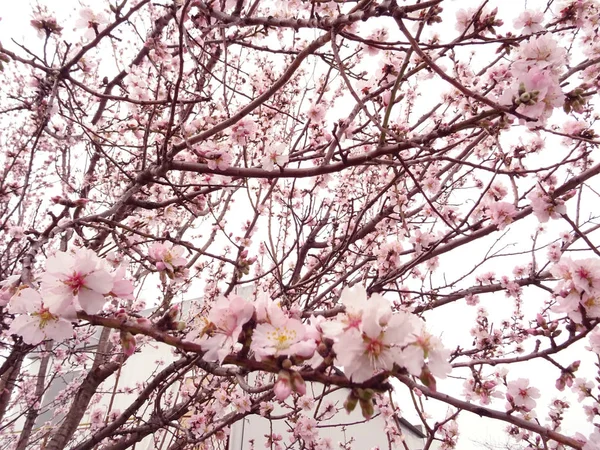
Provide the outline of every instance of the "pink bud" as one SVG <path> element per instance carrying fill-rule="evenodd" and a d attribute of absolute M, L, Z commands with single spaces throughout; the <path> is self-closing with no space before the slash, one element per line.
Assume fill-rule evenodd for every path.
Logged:
<path fill-rule="evenodd" d="M 136 340 L 134 336 L 129 332 L 121 331 L 120 340 L 122 348 L 124 354 L 129 357 L 135 353 L 136 345 Z"/>
<path fill-rule="evenodd" d="M 306 384 L 304 380 L 301 375 L 297 372 L 291 372 L 291 381 L 292 389 L 296 392 L 301 396 L 306 394 Z"/>
<path fill-rule="evenodd" d="M 273 390 L 276 398 L 281 401 L 285 400 L 292 393 L 292 389 L 290 377 L 288 372 L 284 371 L 279 371 L 278 378 L 274 386 Z"/>
<path fill-rule="evenodd" d="M 536 321 L 538 325 L 538 326 L 545 327 L 546 325 L 546 321 L 541 314 L 538 313 L 536 317 Z"/>

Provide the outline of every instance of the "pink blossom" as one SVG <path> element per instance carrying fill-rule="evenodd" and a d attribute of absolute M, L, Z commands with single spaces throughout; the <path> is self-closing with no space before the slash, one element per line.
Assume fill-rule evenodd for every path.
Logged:
<path fill-rule="evenodd" d="M 380 313 L 376 310 L 369 310 L 363 318 L 360 331 L 356 329 L 352 329 L 339 336 L 339 340 L 335 343 L 333 348 L 336 354 L 336 362 L 343 367 L 347 376 L 355 382 L 361 382 L 370 378 L 378 371 L 391 369 L 394 363 L 401 360 L 401 346 L 407 343 L 413 329 L 408 314 L 402 313 L 395 314 L 385 323 L 380 323 Z"/>
<path fill-rule="evenodd" d="M 515 28 L 522 28 L 524 33 L 535 33 L 543 31 L 544 27 L 541 25 L 544 19 L 544 15 L 542 11 L 537 10 L 535 11 L 525 10 L 514 20 L 513 24 Z"/>
<path fill-rule="evenodd" d="M 174 272 L 179 267 L 185 266 L 187 264 L 187 260 L 181 256 L 185 251 L 184 247 L 177 245 L 173 246 L 172 242 L 166 241 L 162 243 L 156 242 L 149 248 L 148 253 L 149 257 L 153 260 L 156 266 L 157 270 L 162 271 L 167 270 L 165 271 Z"/>
<path fill-rule="evenodd" d="M 22 337 L 24 342 L 35 346 L 44 340 L 49 339 L 60 341 L 73 337 L 73 328 L 70 322 L 52 313 L 44 306 L 41 295 L 31 288 L 25 288 L 20 290 L 11 298 L 8 310 L 13 314 L 19 314 L 12 322 L 7 332 L 9 334 L 16 334 Z"/>
<path fill-rule="evenodd" d="M 519 72 L 524 73 L 534 68 L 538 71 L 542 71 L 546 70 L 555 74 L 559 74 L 566 61 L 566 53 L 565 49 L 559 46 L 557 42 L 550 33 L 532 37 L 528 41 L 521 45 L 517 60 L 513 63 L 513 68 Z"/>
<path fill-rule="evenodd" d="M 105 13 L 101 12 L 96 12 L 87 7 L 82 9 L 79 13 L 80 17 L 75 24 L 76 28 L 85 29 L 86 31 L 84 35 L 86 39 L 90 40 L 96 38 L 96 32 L 99 32 L 101 26 L 108 23 L 108 19 Z"/>
<path fill-rule="evenodd" d="M 319 323 L 324 335 L 330 338 L 335 339 L 345 332 L 352 330 L 360 330 L 361 328 L 364 312 L 368 310 L 379 310 L 382 316 L 388 316 L 383 320 L 388 320 L 391 313 L 389 302 L 379 295 L 374 295 L 367 299 L 367 293 L 365 288 L 358 284 L 352 287 L 345 287 L 342 291 L 340 297 L 340 302 L 345 308 L 345 312 L 338 314 L 334 320 L 321 322 Z"/>
<path fill-rule="evenodd" d="M 114 283 L 113 276 L 103 267 L 103 262 L 93 251 L 86 249 L 78 249 L 72 254 L 64 252 L 58 252 L 46 261 L 46 272 L 42 275 L 41 292 L 44 298 L 44 302 L 51 313 L 67 317 L 74 317 L 76 310 L 82 310 L 90 314 L 94 314 L 101 310 L 105 303 L 105 295 L 109 294 L 113 288 Z"/>
<path fill-rule="evenodd" d="M 451 366 L 449 362 L 450 355 L 450 351 L 444 348 L 440 339 L 430 334 L 421 325 L 419 333 L 415 335 L 416 339 L 403 350 L 399 363 L 405 367 L 413 375 L 418 376 L 421 374 L 423 366 L 427 359 L 427 366 L 432 374 L 440 378 L 445 378 L 447 374 L 451 371 Z"/>
<path fill-rule="evenodd" d="M 386 273 L 400 266 L 400 254 L 402 251 L 402 245 L 397 241 L 394 241 L 382 244 L 377 254 L 377 258 L 379 266 L 380 273 Z"/>
<path fill-rule="evenodd" d="M 548 222 L 549 218 L 555 219 L 560 218 L 562 214 L 566 213 L 566 208 L 560 199 L 553 200 L 538 187 L 526 196 L 531 201 L 531 205 L 534 214 L 541 223 Z"/>
<path fill-rule="evenodd" d="M 584 445 L 582 450 L 600 450 L 600 431 L 596 428 L 590 436 L 586 443 Z"/>
<path fill-rule="evenodd" d="M 271 306 L 268 310 L 268 321 L 257 325 L 252 336 L 251 350 L 254 352 L 256 359 L 260 361 L 268 356 L 295 355 L 307 359 L 313 356 L 316 346 L 315 340 L 307 339 L 307 331 L 306 327 L 300 320 L 289 317 L 279 308 Z"/>
<path fill-rule="evenodd" d="M 210 333 L 204 336 L 200 342 L 202 347 L 206 352 L 202 359 L 208 361 L 218 361 L 222 364 L 225 357 L 232 352 L 240 350 L 242 346 L 238 343 L 238 339 L 243 327 L 251 318 L 254 312 L 254 306 L 238 295 L 231 295 L 227 298 L 222 296 L 213 307 L 208 315 L 206 328 L 210 329 Z"/>
<path fill-rule="evenodd" d="M 529 380 L 524 378 L 519 378 L 519 379 L 509 382 L 506 396 L 511 405 L 522 408 L 528 411 L 532 410 L 536 405 L 535 399 L 540 398 L 540 392 L 537 388 L 529 386 Z"/>
<path fill-rule="evenodd" d="M 326 113 L 325 109 L 322 105 L 318 104 L 314 104 L 316 105 L 311 106 L 307 112 L 308 117 L 311 121 L 312 122 L 318 124 L 322 123 L 325 117 L 325 113 Z"/>
<path fill-rule="evenodd" d="M 235 124 L 231 128 L 231 139 L 236 143 L 243 146 L 248 144 L 252 140 L 256 139 L 256 132 L 257 127 L 254 121 L 250 118 L 247 117 L 240 120 Z"/>
<path fill-rule="evenodd" d="M 512 203 L 504 202 L 491 202 L 488 206 L 489 213 L 490 217 L 492 223 L 497 226 L 499 230 L 503 230 L 508 224 L 512 223 L 513 219 L 517 212 L 516 208 Z"/>
<path fill-rule="evenodd" d="M 600 355 L 600 327 L 595 327 L 589 335 L 588 334 L 590 346 L 589 346 L 585 348 L 589 350 L 599 355 Z"/>
<path fill-rule="evenodd" d="M 0 282 L 0 307 L 6 305 L 14 294 L 17 292 L 20 284 L 21 274 L 8 276 L 5 280 Z"/>
<path fill-rule="evenodd" d="M 261 162 L 262 164 L 262 168 L 268 171 L 274 170 L 275 166 L 283 167 L 289 160 L 289 156 L 282 153 L 286 150 L 286 144 L 280 144 L 272 147 L 268 150 L 266 155 L 263 158 Z"/>

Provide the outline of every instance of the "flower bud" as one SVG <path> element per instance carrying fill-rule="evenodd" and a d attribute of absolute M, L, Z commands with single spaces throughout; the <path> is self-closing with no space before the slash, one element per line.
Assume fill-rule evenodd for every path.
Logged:
<path fill-rule="evenodd" d="M 124 355 L 128 357 L 135 353 L 136 345 L 136 340 L 134 336 L 129 332 L 125 331 L 120 331 L 120 341 Z"/>
<path fill-rule="evenodd" d="M 367 400 L 359 399 L 361 410 L 363 417 L 368 420 L 369 419 L 373 416 L 374 412 L 374 408 L 373 403 L 371 400 Z"/>
<path fill-rule="evenodd" d="M 358 403 L 359 398 L 355 396 L 353 392 L 351 392 L 348 396 L 344 403 L 344 407 L 347 412 L 350 413 L 355 409 Z"/>
<path fill-rule="evenodd" d="M 291 369 L 292 365 L 293 365 L 292 361 L 288 358 L 287 358 L 283 360 L 281 364 L 282 368 L 287 370 Z"/>
<path fill-rule="evenodd" d="M 431 390 L 435 392 L 436 390 L 436 381 L 434 377 L 428 368 L 425 366 L 422 370 L 420 377 L 421 382 L 426 386 L 430 388 Z"/>
<path fill-rule="evenodd" d="M 291 393 L 292 389 L 290 377 L 288 372 L 283 370 L 278 373 L 278 378 L 274 386 L 273 390 L 276 398 L 281 401 L 285 400 Z"/>
<path fill-rule="evenodd" d="M 526 104 L 530 102 L 531 101 L 531 97 L 530 93 L 526 92 L 519 96 L 519 101 Z"/>
<path fill-rule="evenodd" d="M 318 344 L 317 351 L 318 352 L 320 356 L 324 357 L 328 356 L 329 352 L 329 350 L 326 344 L 322 342 Z"/>
<path fill-rule="evenodd" d="M 301 396 L 306 394 L 306 384 L 300 373 L 294 371 L 292 372 L 291 373 L 291 384 L 293 391 L 298 393 Z"/>

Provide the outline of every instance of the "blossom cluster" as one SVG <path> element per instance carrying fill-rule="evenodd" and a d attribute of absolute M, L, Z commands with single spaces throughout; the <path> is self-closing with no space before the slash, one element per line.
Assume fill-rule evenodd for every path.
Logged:
<path fill-rule="evenodd" d="M 63 340 L 73 336 L 72 321 L 76 320 L 78 310 L 91 314 L 95 314 L 102 310 L 109 296 L 124 298 L 130 298 L 133 291 L 133 284 L 124 278 L 125 272 L 124 266 L 111 271 L 107 264 L 92 251 L 87 249 L 79 249 L 72 253 L 57 252 L 47 260 L 45 272 L 41 276 L 39 291 L 30 287 L 22 287 L 14 285 L 14 292 L 8 304 L 8 311 L 18 315 L 11 323 L 8 334 L 20 335 L 25 343 L 35 345 L 46 339 Z"/>
<path fill-rule="evenodd" d="M 203 358 L 208 361 L 224 362 L 227 355 L 242 349 L 246 337 L 251 336 L 249 349 L 257 360 L 278 359 L 286 361 L 276 383 L 276 392 L 279 398 L 285 398 L 293 391 L 304 394 L 303 380 L 297 378 L 296 372 L 290 370 L 292 362 L 306 361 L 316 367 L 328 361 L 344 368 L 345 374 L 353 381 L 359 383 L 365 381 L 381 371 L 392 370 L 395 365 L 404 368 L 412 375 L 419 376 L 427 383 L 434 383 L 434 377 L 444 378 L 450 370 L 449 351 L 444 348 L 440 340 L 427 332 L 423 322 L 413 314 L 401 311 L 393 312 L 390 302 L 377 293 L 368 297 L 363 286 L 355 286 L 343 290 L 339 299 L 345 310 L 332 319 L 325 319 L 321 316 L 313 316 L 308 324 L 303 322 L 299 315 L 285 310 L 271 299 L 262 296 L 255 302 L 247 301 L 236 295 L 221 298 L 208 315 L 204 329 L 199 334 L 194 330 L 187 336 L 199 341 L 205 353 Z M 248 324 L 255 327 L 250 334 L 244 334 L 244 327 Z"/>
<path fill-rule="evenodd" d="M 566 52 L 549 33 L 535 36 L 531 36 L 525 43 L 520 46 L 518 54 L 512 64 L 511 69 L 515 82 L 505 90 L 499 99 L 500 103 L 514 106 L 518 112 L 533 120 L 526 124 L 532 128 L 544 124 L 552 114 L 554 109 L 563 106 L 565 97 L 560 86 L 559 76 L 565 66 L 566 58 Z M 526 12 L 527 17 L 519 19 L 531 29 L 537 29 L 537 13 Z"/>
<path fill-rule="evenodd" d="M 558 263 L 551 268 L 550 272 L 556 278 L 560 280 L 554 290 L 557 298 L 557 303 L 553 309 L 557 312 L 567 313 L 569 317 L 577 323 L 581 323 L 585 319 L 600 318 L 600 260 L 593 258 L 574 260 L 563 256 Z"/>

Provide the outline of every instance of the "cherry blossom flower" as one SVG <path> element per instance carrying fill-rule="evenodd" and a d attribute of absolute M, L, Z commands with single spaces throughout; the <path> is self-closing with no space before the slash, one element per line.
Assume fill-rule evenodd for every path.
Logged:
<path fill-rule="evenodd" d="M 582 450 L 600 450 L 600 430 L 596 429 L 595 429 L 583 447 Z"/>
<path fill-rule="evenodd" d="M 268 322 L 260 323 L 256 326 L 252 336 L 252 342 L 250 347 L 258 361 L 270 356 L 293 355 L 299 356 L 307 359 L 313 356 L 316 346 L 315 340 L 307 339 L 307 331 L 306 327 L 300 320 L 292 318 L 287 315 L 278 307 L 269 306 L 268 309 Z"/>
<path fill-rule="evenodd" d="M 413 328 L 419 327 L 419 331 L 414 342 L 413 342 L 404 349 L 399 360 L 399 364 L 404 366 L 413 375 L 418 376 L 421 374 L 423 366 L 427 359 L 427 366 L 431 373 L 437 377 L 444 378 L 451 370 L 451 366 L 449 362 L 450 351 L 444 348 L 440 339 L 428 333 L 423 326 L 416 325 L 413 318 Z"/>
<path fill-rule="evenodd" d="M 9 334 L 16 334 L 22 337 L 24 342 L 35 346 L 44 340 L 49 339 L 60 341 L 73 337 L 73 328 L 70 322 L 52 313 L 44 306 L 41 295 L 36 291 L 30 288 L 25 288 L 18 291 L 10 300 L 8 311 L 13 314 L 19 314 L 12 322 L 7 332 Z"/>
<path fill-rule="evenodd" d="M 6 305 L 14 294 L 18 291 L 19 285 L 20 285 L 21 275 L 12 275 L 8 277 L 4 280 L 0 282 L 0 307 Z"/>
<path fill-rule="evenodd" d="M 534 214 L 541 223 L 546 223 L 550 218 L 555 219 L 560 218 L 562 214 L 566 214 L 566 208 L 561 200 L 557 199 L 553 200 L 539 188 L 532 191 L 527 197 L 531 201 L 531 205 Z"/>
<path fill-rule="evenodd" d="M 539 119 L 539 122 L 527 122 L 526 125 L 535 128 L 536 124 L 543 123 L 551 116 L 554 109 L 563 106 L 565 97 L 563 93 L 557 76 L 548 71 L 541 70 L 539 67 L 535 66 L 526 71 L 518 75 L 518 84 L 514 84 L 501 95 L 499 102 L 503 104 L 516 104 L 520 113 L 532 118 Z"/>
<path fill-rule="evenodd" d="M 415 229 L 411 231 L 411 236 L 408 241 L 414 245 L 415 251 L 418 254 L 422 253 L 423 249 L 428 247 L 435 239 L 435 238 L 432 234 L 427 232 L 423 232 L 419 229 Z"/>
<path fill-rule="evenodd" d="M 513 219 L 517 211 L 515 207 L 512 203 L 504 202 L 491 202 L 488 206 L 489 213 L 491 222 L 498 227 L 499 230 L 503 230 L 508 224 L 512 223 Z"/>
<path fill-rule="evenodd" d="M 600 327 L 595 327 L 592 331 L 588 336 L 589 338 L 590 345 L 585 348 L 589 350 L 599 355 L 600 355 Z"/>
<path fill-rule="evenodd" d="M 566 60 L 566 52 L 564 48 L 560 47 L 550 33 L 539 36 L 534 36 L 521 46 L 517 59 L 513 64 L 513 68 L 519 72 L 524 73 L 534 68 L 540 71 L 548 70 L 554 74 L 560 73 L 561 68 L 564 67 Z"/>
<path fill-rule="evenodd" d="M 382 244 L 377 254 L 377 258 L 379 265 L 379 269 L 380 273 L 385 273 L 397 268 L 400 266 L 400 254 L 402 251 L 402 245 L 397 241 L 393 241 L 386 243 Z"/>
<path fill-rule="evenodd" d="M 370 378 L 378 371 L 391 369 L 394 363 L 401 359 L 401 346 L 408 341 L 412 328 L 408 318 L 408 314 L 401 313 L 392 315 L 386 323 L 382 323 L 376 312 L 369 311 L 363 318 L 360 331 L 353 329 L 343 333 L 333 347 L 336 354 L 336 362 L 343 367 L 347 376 L 355 382 L 361 382 Z"/>
<path fill-rule="evenodd" d="M 223 297 L 218 300 L 211 310 L 208 316 L 206 329 L 210 330 L 209 334 L 205 334 L 200 342 L 202 347 L 206 352 L 202 359 L 208 361 L 218 361 L 222 364 L 225 357 L 232 352 L 240 350 L 242 345 L 238 343 L 238 339 L 243 327 L 251 318 L 254 312 L 254 306 L 238 295 L 231 295 L 227 298 Z"/>
<path fill-rule="evenodd" d="M 540 391 L 536 388 L 529 385 L 529 380 L 524 378 L 519 378 L 519 379 L 509 382 L 507 386 L 508 387 L 506 397 L 510 404 L 511 405 L 507 405 L 507 409 L 510 409 L 512 405 L 529 411 L 535 408 L 536 404 L 535 399 L 541 398 Z"/>
<path fill-rule="evenodd" d="M 256 138 L 256 131 L 257 127 L 254 121 L 250 118 L 247 117 L 240 120 L 235 124 L 231 128 L 231 139 L 236 143 L 243 146 L 248 144 L 252 140 Z"/>
<path fill-rule="evenodd" d="M 82 310 L 90 314 L 94 314 L 101 310 L 105 303 L 105 295 L 109 294 L 113 288 L 114 282 L 113 276 L 104 268 L 103 262 L 93 251 L 86 249 L 78 249 L 72 254 L 64 252 L 58 252 L 46 261 L 46 272 L 42 275 L 41 292 L 44 298 L 44 302 L 51 313 L 66 317 L 74 317 L 77 310 Z"/>
<path fill-rule="evenodd" d="M 177 245 L 173 246 L 172 242 L 166 241 L 162 243 L 156 242 L 149 248 L 148 253 L 149 257 L 154 261 L 157 270 L 173 272 L 179 267 L 185 266 L 187 264 L 187 260 L 181 256 L 186 251 L 184 247 Z"/>
<path fill-rule="evenodd" d="M 100 32 L 100 27 L 108 22 L 108 18 L 107 18 L 105 13 L 101 12 L 96 12 L 91 9 L 86 7 L 79 11 L 79 18 L 74 25 L 78 28 L 86 30 L 84 37 L 89 40 L 96 38 L 96 32 Z"/>
<path fill-rule="evenodd" d="M 213 151 L 205 154 L 207 161 L 208 168 L 211 170 L 225 170 L 230 167 L 233 159 L 230 153 L 226 151 Z"/>
<path fill-rule="evenodd" d="M 273 171 L 276 165 L 283 167 L 289 160 L 289 156 L 284 154 L 283 153 L 287 147 L 285 144 L 280 144 L 272 147 L 268 150 L 266 155 L 263 158 L 261 162 L 262 164 L 262 168 L 268 171 Z"/>
<path fill-rule="evenodd" d="M 542 23 L 544 19 L 544 15 L 543 12 L 538 10 L 534 11 L 529 10 L 525 10 L 515 19 L 513 23 L 515 28 L 523 29 L 523 33 L 536 33 L 544 30 Z"/>
<path fill-rule="evenodd" d="M 325 109 L 322 105 L 318 104 L 314 104 L 307 112 L 308 118 L 314 123 L 318 124 L 322 123 L 325 117 L 325 113 L 326 113 Z"/>
<path fill-rule="evenodd" d="M 335 320 L 320 322 L 320 326 L 325 336 L 335 339 L 345 332 L 352 330 L 360 330 L 362 324 L 363 314 L 368 308 L 372 311 L 376 309 L 380 310 L 382 314 L 391 314 L 389 307 L 389 302 L 379 295 L 374 295 L 367 299 L 367 293 L 365 288 L 358 284 L 351 287 L 345 287 L 342 291 L 340 297 L 340 302 L 345 308 L 345 312 L 338 314 Z"/>

